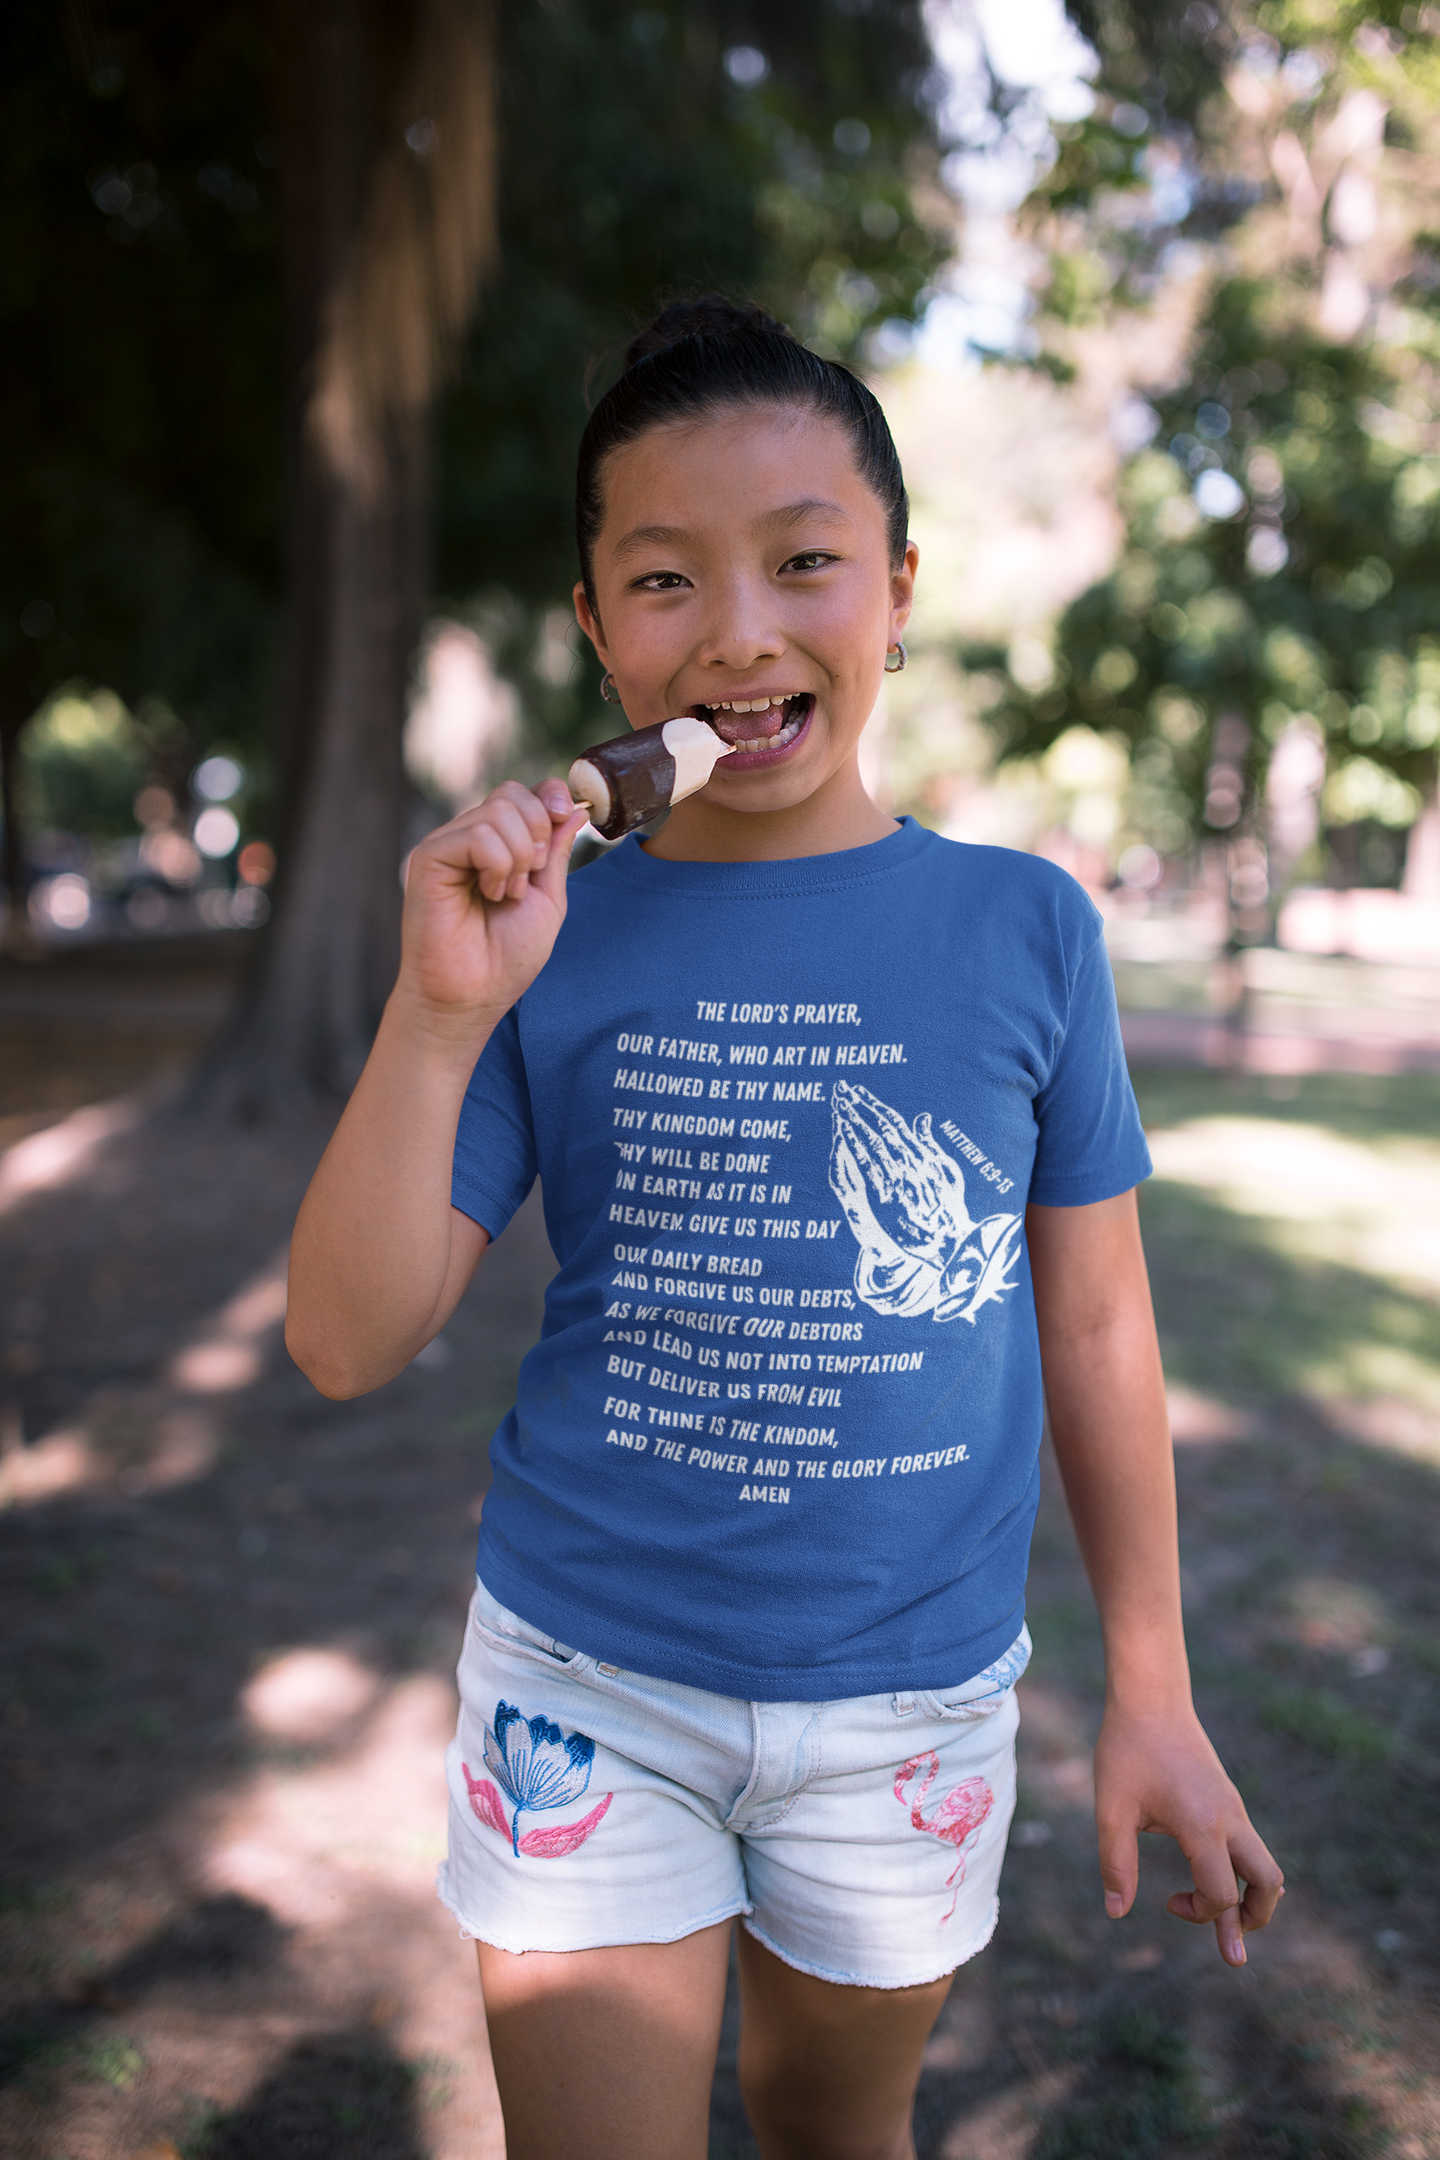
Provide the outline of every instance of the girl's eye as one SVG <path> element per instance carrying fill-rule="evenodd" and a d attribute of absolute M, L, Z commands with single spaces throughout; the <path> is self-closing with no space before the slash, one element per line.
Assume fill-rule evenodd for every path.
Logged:
<path fill-rule="evenodd" d="M 818 550 L 804 552 L 790 559 L 782 568 L 789 570 L 812 571 L 825 567 L 839 558 L 827 552 Z"/>
<path fill-rule="evenodd" d="M 658 572 L 645 575 L 636 581 L 633 589 L 652 592 L 664 592 L 678 589 L 690 582 L 679 573 L 667 572 Z"/>

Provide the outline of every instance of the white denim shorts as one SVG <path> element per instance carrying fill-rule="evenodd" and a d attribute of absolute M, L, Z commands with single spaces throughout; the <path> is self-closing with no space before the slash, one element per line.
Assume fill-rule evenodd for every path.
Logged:
<path fill-rule="evenodd" d="M 923 1984 L 949 1973 L 987 1944 L 998 1917 L 997 1887 L 1015 1796 L 1016 1683 L 1031 1656 L 1027 1630 L 993 1666 L 951 1689 L 880 1694 L 829 1702 L 751 1702 L 636 1674 L 565 1647 L 507 1610 L 477 1583 L 458 1671 L 461 1702 L 457 1734 L 446 1756 L 450 1801 L 449 1859 L 439 1872 L 438 1892 L 466 1935 L 514 1953 L 667 1942 L 738 1915 L 753 1936 L 793 1968 L 832 1982 L 886 1988 Z"/>

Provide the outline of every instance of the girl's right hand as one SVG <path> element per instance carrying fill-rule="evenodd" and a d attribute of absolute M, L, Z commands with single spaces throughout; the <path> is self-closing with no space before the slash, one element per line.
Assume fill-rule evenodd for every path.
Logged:
<path fill-rule="evenodd" d="M 559 779 L 546 779 L 534 792 L 517 782 L 505 782 L 482 803 L 428 835 L 411 853 L 407 875 L 402 933 L 402 963 L 397 989 L 429 1023 L 466 1035 L 493 1026 L 533 982 L 550 955 L 566 912 L 566 876 L 571 848 L 588 815 Z"/>

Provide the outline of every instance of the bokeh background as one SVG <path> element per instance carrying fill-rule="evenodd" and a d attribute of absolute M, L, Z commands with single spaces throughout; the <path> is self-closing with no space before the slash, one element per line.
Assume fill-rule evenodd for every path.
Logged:
<path fill-rule="evenodd" d="M 435 1344 L 390 1388 L 349 1406 L 317 1398 L 280 1345 L 287 1229 L 391 982 L 405 850 L 507 773 L 538 777 L 613 730 L 569 609 L 572 451 L 590 398 L 658 297 L 716 286 L 766 299 L 818 349 L 862 368 L 889 412 L 911 484 L 923 578 L 906 673 L 888 680 L 863 748 L 876 796 L 954 838 L 1044 851 L 1101 906 L 1157 1174 L 1142 1196 L 1176 1435 L 1188 1617 L 1200 1707 L 1291 1883 L 1281 1919 L 1239 1976 L 1162 1910 L 1176 1856 L 1149 1851 L 1136 1915 L 1106 1924 L 1094 1875 L 1089 1756 L 1101 1702 L 1097 1630 L 1052 1478 L 1036 1542 L 1019 1816 L 995 1947 L 961 1975 L 928 2054 L 916 2122 L 924 2160 L 1439 2156 L 1440 1621 L 1440 454 L 1440 8 L 1372 0 L 696 0 L 308 0 L 16 2 L 0 91 L 0 738 L 4 856 L 0 974 L 0 2147 L 20 2160 L 498 2160 L 504 2149 L 469 1952 L 430 1893 L 445 1811 L 439 1766 L 486 1462 L 552 1263 L 532 1204 Z M 713 2105 L 712 2154 L 753 2154 L 734 2080 L 733 2004 Z"/>

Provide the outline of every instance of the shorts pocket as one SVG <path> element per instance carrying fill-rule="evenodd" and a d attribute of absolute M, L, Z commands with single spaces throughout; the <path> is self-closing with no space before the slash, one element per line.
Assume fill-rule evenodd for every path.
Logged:
<path fill-rule="evenodd" d="M 1004 1706 L 1027 1667 L 1031 1656 L 1031 1640 L 1026 1627 L 1022 1627 L 1021 1633 L 1003 1655 L 980 1673 L 951 1689 L 918 1692 L 917 1700 L 923 1714 L 948 1722 L 974 1722 L 993 1716 Z"/>
<path fill-rule="evenodd" d="M 559 1642 L 500 1604 L 478 1580 L 469 1618 L 470 1630 L 495 1650 L 512 1654 L 530 1654 L 539 1666 L 571 1673 L 582 1673 L 594 1663 L 590 1657 Z"/>

